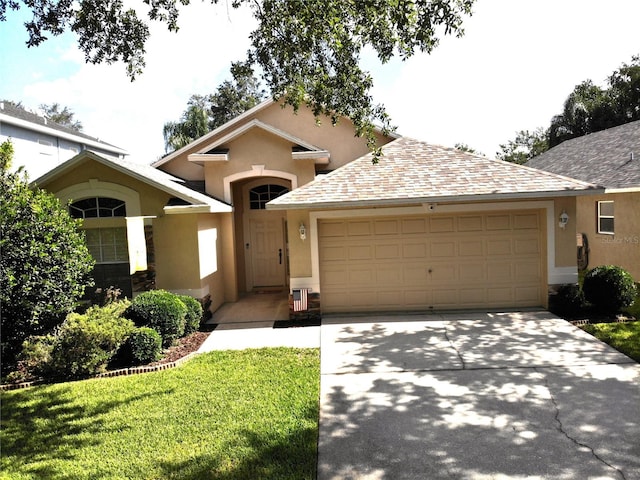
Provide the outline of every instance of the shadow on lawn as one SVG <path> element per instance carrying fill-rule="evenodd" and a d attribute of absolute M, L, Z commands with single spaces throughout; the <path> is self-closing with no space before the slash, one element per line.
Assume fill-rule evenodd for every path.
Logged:
<path fill-rule="evenodd" d="M 335 373 L 323 370 L 323 408 L 321 412 L 318 479 L 343 478 L 401 479 L 428 478 L 523 478 L 529 476 L 544 478 L 583 478 L 640 479 L 640 370 L 637 365 L 609 351 L 608 347 L 581 340 L 582 334 L 560 324 L 555 328 L 532 328 L 518 337 L 518 328 L 506 322 L 484 318 L 472 321 L 424 323 L 407 332 L 395 332 L 393 324 L 380 323 L 365 329 L 343 324 L 341 341 L 349 345 L 352 354 L 342 364 L 334 362 Z"/>
<path fill-rule="evenodd" d="M 161 462 L 162 478 L 192 480 L 210 480 L 283 479 L 297 480 L 312 479 L 316 477 L 317 443 L 317 427 L 301 427 L 286 435 L 279 433 L 260 435 L 252 431 L 244 430 L 237 432 L 236 440 L 219 449 L 220 454 L 211 453 L 179 463 Z M 317 421 L 318 413 L 317 404 L 305 410 L 305 420 Z"/>
<path fill-rule="evenodd" d="M 41 386 L 14 392 L 3 397 L 1 408 L 2 428 L 2 455 L 6 460 L 13 458 L 23 464 L 36 464 L 40 462 L 47 466 L 30 468 L 30 473 L 39 478 L 57 478 L 61 473 L 51 466 L 51 459 L 73 460 L 79 449 L 88 445 L 95 445 L 99 442 L 93 440 L 93 433 L 103 432 L 108 428 L 114 428 L 103 421 L 103 415 L 125 403 L 136 401 L 149 395 L 132 395 L 124 400 L 103 402 L 88 408 L 79 405 L 71 395 L 72 389 L 61 384 L 53 386 Z"/>

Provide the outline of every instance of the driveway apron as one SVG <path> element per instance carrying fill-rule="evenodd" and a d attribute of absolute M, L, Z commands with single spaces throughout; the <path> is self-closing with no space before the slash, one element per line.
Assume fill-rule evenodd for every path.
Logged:
<path fill-rule="evenodd" d="M 543 311 L 522 313 L 418 315 L 402 317 L 335 318 L 323 320 L 321 331 L 321 394 L 318 479 L 603 479 L 640 480 L 640 365 L 563 320 Z"/>

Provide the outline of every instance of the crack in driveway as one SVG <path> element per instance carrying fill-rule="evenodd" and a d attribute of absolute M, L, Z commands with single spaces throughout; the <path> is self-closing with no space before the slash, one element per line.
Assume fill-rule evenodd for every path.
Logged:
<path fill-rule="evenodd" d="M 451 347 L 456 353 L 460 361 L 462 366 L 462 370 L 466 370 L 466 364 L 463 357 L 461 353 L 450 338 L 448 334 L 447 328 L 445 323 L 445 325 L 443 325 L 444 335 L 446 339 L 449 343 Z"/>
<path fill-rule="evenodd" d="M 608 462 L 596 453 L 594 449 L 590 445 L 586 444 L 571 436 L 565 429 L 560 416 L 560 409 L 557 401 L 551 390 L 547 376 L 537 368 L 534 367 L 534 371 L 541 374 L 544 380 L 544 385 L 548 392 L 555 411 L 554 414 L 554 419 L 557 424 L 557 430 L 570 441 L 576 445 L 576 446 L 585 448 L 589 450 L 594 458 L 611 469 L 617 472 L 623 480 L 627 480 L 623 471 Z"/>

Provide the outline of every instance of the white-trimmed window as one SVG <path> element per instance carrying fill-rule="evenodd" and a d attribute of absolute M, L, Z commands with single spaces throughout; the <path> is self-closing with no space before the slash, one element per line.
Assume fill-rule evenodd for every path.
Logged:
<path fill-rule="evenodd" d="M 270 184 L 264 184 L 251 189 L 249 193 L 250 207 L 251 210 L 261 210 L 266 208 L 266 203 L 290 191 L 288 188 L 280 185 Z"/>
<path fill-rule="evenodd" d="M 86 243 L 90 253 L 97 263 L 128 263 L 128 248 L 126 231 L 126 227 L 118 227 L 114 228 L 91 228 L 85 230 Z"/>
<path fill-rule="evenodd" d="M 614 234 L 614 201 L 597 201 L 597 232 L 601 234 Z"/>

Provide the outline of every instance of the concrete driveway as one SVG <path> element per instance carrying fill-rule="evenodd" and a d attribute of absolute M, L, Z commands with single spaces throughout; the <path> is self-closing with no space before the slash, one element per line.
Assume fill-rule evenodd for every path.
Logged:
<path fill-rule="evenodd" d="M 620 479 L 625 480 L 640 479 L 640 365 L 548 312 L 537 313 L 416 315 L 404 317 L 344 318 L 324 319 L 321 331 L 321 398 L 318 479 Z"/>

